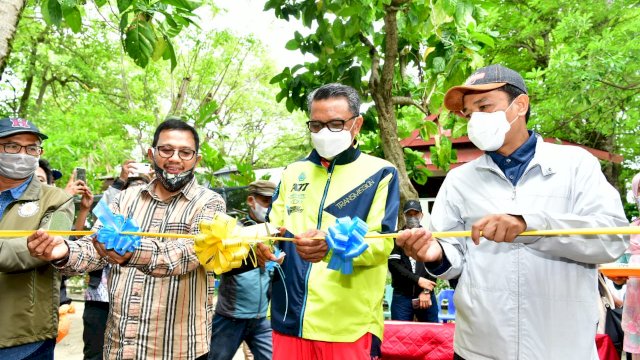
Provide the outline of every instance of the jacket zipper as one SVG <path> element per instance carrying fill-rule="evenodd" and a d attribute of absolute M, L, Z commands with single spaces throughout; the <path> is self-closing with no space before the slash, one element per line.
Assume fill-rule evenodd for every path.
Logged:
<path fill-rule="evenodd" d="M 332 174 L 335 164 L 335 159 L 333 159 L 330 164 L 326 174 L 328 174 L 322 198 L 320 204 L 318 212 L 317 227 L 318 231 L 321 227 L 322 221 L 322 216 L 324 205 L 327 195 L 331 180 Z M 298 336 L 302 338 L 303 322 L 305 311 L 308 292 L 308 282 L 312 265 L 311 263 L 307 270 L 305 277 L 305 294 L 303 299 L 300 319 L 299 326 L 299 331 Z"/>
<path fill-rule="evenodd" d="M 530 171 L 535 165 L 527 168 L 518 180 L 517 184 L 515 185 L 512 184 L 501 171 L 499 172 L 492 168 L 488 169 L 493 172 L 500 177 L 509 183 L 512 188 L 512 194 L 511 201 L 515 200 L 517 195 L 517 185 Z M 517 288 L 517 319 L 518 319 L 517 323 L 520 324 L 520 279 L 519 281 L 520 276 L 518 275 Z M 519 358 L 519 353 L 520 335 L 521 326 L 518 324 L 517 329 L 516 338 L 516 358 Z M 517 273 L 520 273 L 519 264 L 520 266 L 519 252 L 517 252 Z"/>
<path fill-rule="evenodd" d="M 258 308 L 256 314 L 256 319 L 260 318 L 261 313 L 262 295 L 263 291 L 262 272 L 264 270 L 260 269 L 259 271 L 258 278 L 260 291 L 259 293 L 259 297 Z"/>

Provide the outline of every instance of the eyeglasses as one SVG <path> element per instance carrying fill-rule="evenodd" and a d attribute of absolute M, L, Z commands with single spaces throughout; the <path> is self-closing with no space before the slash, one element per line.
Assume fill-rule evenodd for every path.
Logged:
<path fill-rule="evenodd" d="M 343 130 L 345 123 L 358 117 L 360 115 L 355 115 L 350 118 L 345 120 L 339 119 L 331 120 L 327 122 L 316 121 L 316 120 L 307 121 L 306 124 L 309 130 L 313 133 L 317 133 L 326 127 L 332 132 L 339 132 Z"/>
<path fill-rule="evenodd" d="M 155 148 L 160 156 L 163 158 L 171 158 L 175 154 L 176 150 L 180 159 L 187 161 L 192 159 L 197 152 L 191 149 L 175 149 L 169 146 L 157 146 Z"/>
<path fill-rule="evenodd" d="M 8 143 L 0 144 L 2 146 L 5 153 L 14 154 L 20 153 L 23 147 L 25 149 L 27 154 L 34 156 L 39 156 L 42 152 L 43 148 L 37 145 L 32 145 L 22 146 L 16 143 Z"/>

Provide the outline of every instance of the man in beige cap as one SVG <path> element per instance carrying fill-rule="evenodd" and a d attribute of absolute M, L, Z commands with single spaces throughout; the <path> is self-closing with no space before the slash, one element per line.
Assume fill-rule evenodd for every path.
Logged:
<path fill-rule="evenodd" d="M 423 262 L 428 272 L 441 279 L 459 279 L 454 298 L 457 311 L 454 343 L 455 359 L 488 359 L 499 360 L 532 359 L 598 359 L 594 338 L 598 319 L 597 264 L 614 260 L 624 252 L 628 240 L 619 235 L 532 237 L 518 237 L 522 231 L 626 226 L 627 222 L 618 193 L 605 179 L 598 160 L 582 148 L 548 143 L 526 127 L 529 111 L 529 99 L 523 78 L 516 72 L 499 64 L 478 69 L 462 86 L 452 87 L 445 96 L 444 103 L 447 108 L 467 118 L 469 137 L 476 146 L 485 151 L 484 155 L 449 172 L 437 196 L 431 215 L 431 231 L 450 231 L 471 230 L 471 237 L 436 239 L 425 229 L 412 229 L 401 232 L 396 241 L 410 257 Z"/>
<path fill-rule="evenodd" d="M 254 360 L 270 360 L 272 356 L 272 341 L 270 321 L 266 317 L 268 302 L 267 295 L 271 278 L 271 272 L 259 267 L 249 271 L 241 269 L 220 275 L 220 285 L 212 328 L 211 350 L 209 354 L 209 360 L 231 360 L 242 342 L 246 342 L 251 352 L 245 351 L 245 356 L 248 360 L 252 352 Z M 270 181 L 258 180 L 249 184 L 248 189 L 247 203 L 249 207 L 248 215 L 239 222 L 244 226 L 248 226 L 264 222 L 267 210 L 271 204 L 271 198 L 275 190 L 276 185 Z"/>
<path fill-rule="evenodd" d="M 268 209 L 271 204 L 272 196 L 275 190 L 276 185 L 272 182 L 265 180 L 258 180 L 249 184 L 248 188 L 249 194 L 246 201 L 249 207 L 249 211 L 248 216 L 241 220 L 242 225 L 247 226 L 265 222 L 265 217 Z"/>

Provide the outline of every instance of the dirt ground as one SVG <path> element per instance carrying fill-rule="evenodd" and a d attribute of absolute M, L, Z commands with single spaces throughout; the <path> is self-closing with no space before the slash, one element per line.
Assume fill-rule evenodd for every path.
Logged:
<path fill-rule="evenodd" d="M 73 303 L 76 309 L 75 314 L 70 314 L 71 322 L 69 333 L 61 342 L 56 345 L 54 358 L 57 360 L 83 360 L 83 342 L 82 337 L 83 327 L 82 314 L 84 310 L 84 302 L 74 300 Z M 232 360 L 244 360 L 244 357 L 240 348 Z"/>

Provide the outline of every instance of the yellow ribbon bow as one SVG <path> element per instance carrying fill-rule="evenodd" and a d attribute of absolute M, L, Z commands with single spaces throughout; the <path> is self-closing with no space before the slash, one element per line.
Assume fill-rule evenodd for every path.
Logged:
<path fill-rule="evenodd" d="M 216 213 L 211 221 L 203 221 L 199 223 L 200 234 L 196 235 L 194 249 L 199 260 L 206 270 L 213 271 L 218 275 L 241 266 L 243 261 L 248 255 L 250 251 L 250 245 L 248 241 L 242 239 L 237 229 L 237 223 L 235 219 L 225 214 Z"/>

